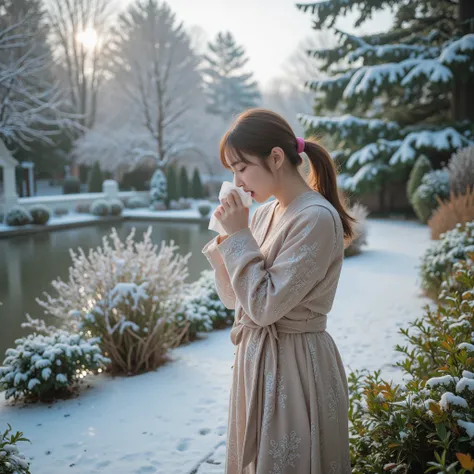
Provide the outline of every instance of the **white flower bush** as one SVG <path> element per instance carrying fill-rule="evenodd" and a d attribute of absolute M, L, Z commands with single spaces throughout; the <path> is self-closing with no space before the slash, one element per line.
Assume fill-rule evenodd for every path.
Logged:
<path fill-rule="evenodd" d="M 102 247 L 90 250 L 87 256 L 81 248 L 77 252 L 71 251 L 72 265 L 69 270 L 69 278 L 67 282 L 58 279 L 51 282 L 56 296 L 45 293 L 45 300 L 36 299 L 45 312 L 61 319 L 68 327 L 84 331 L 90 336 L 99 338 L 99 343 L 105 355 L 111 358 L 113 372 L 132 374 L 154 369 L 165 361 L 169 349 L 178 343 L 180 332 L 174 318 L 183 308 L 183 294 L 186 288 L 185 280 L 189 274 L 187 264 L 190 254 L 183 256 L 177 253 L 178 247 L 171 243 L 162 242 L 159 249 L 151 240 L 151 226 L 140 242 L 134 242 L 135 228 L 123 243 L 114 228 L 109 236 L 104 237 Z"/>
<path fill-rule="evenodd" d="M 7 213 L 5 219 L 5 223 L 9 226 L 21 226 L 33 223 L 33 218 L 28 210 L 20 206 L 13 206 Z"/>
<path fill-rule="evenodd" d="M 355 203 L 351 208 L 350 213 L 356 220 L 354 228 L 355 237 L 346 249 L 344 253 L 346 257 L 353 256 L 362 253 L 362 247 L 367 244 L 368 228 L 367 221 L 367 217 L 369 212 L 367 207 L 359 203 Z"/>
<path fill-rule="evenodd" d="M 78 334 L 72 334 L 62 330 L 58 330 L 50 335 L 32 334 L 16 340 L 16 348 L 6 350 L 6 357 L 0 370 L 0 384 L 5 390 L 6 399 L 24 396 L 30 399 L 44 400 L 53 398 L 59 394 L 64 394 L 87 374 L 93 371 L 102 370 L 111 361 L 102 355 L 100 348 L 95 339 L 85 339 Z"/>
<path fill-rule="evenodd" d="M 213 270 L 204 270 L 198 280 L 189 286 L 184 302 L 184 306 L 183 311 L 177 314 L 176 319 L 179 327 L 185 329 L 185 339 L 188 341 L 194 340 L 199 332 L 207 332 L 213 329 L 219 329 L 233 324 L 234 311 L 226 308 L 219 298 L 215 286 Z"/>
<path fill-rule="evenodd" d="M 5 474 L 30 474 L 29 464 L 24 455 L 19 450 L 17 446 L 17 442 L 29 442 L 29 440 L 23 437 L 23 432 L 12 433 L 11 425 L 8 424 L 8 428 L 2 433 L 0 433 L 0 473 Z"/>
<path fill-rule="evenodd" d="M 440 240 L 433 242 L 422 257 L 420 268 L 422 280 L 422 285 L 427 294 L 433 296 L 437 295 L 441 287 L 441 283 L 447 279 L 455 263 L 467 259 L 470 252 L 474 252 L 474 221 L 462 225 L 458 224 L 455 228 L 441 235 Z"/>

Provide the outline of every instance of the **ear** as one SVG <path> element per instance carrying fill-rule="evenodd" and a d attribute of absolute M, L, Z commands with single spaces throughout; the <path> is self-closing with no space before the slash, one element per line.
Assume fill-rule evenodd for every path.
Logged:
<path fill-rule="evenodd" d="M 273 165 L 276 170 L 280 169 L 284 162 L 285 156 L 285 154 L 282 148 L 278 147 L 274 147 L 271 152 L 270 157 L 271 160 Z"/>

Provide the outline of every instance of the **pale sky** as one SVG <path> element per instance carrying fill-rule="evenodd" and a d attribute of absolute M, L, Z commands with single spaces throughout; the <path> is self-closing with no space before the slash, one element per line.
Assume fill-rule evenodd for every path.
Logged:
<path fill-rule="evenodd" d="M 254 72 L 256 79 L 263 88 L 269 81 L 282 73 L 282 64 L 295 50 L 299 42 L 314 32 L 312 28 L 312 15 L 298 10 L 295 5 L 296 1 L 292 0 L 168 0 L 167 2 L 176 14 L 178 21 L 183 21 L 185 27 L 199 26 L 204 29 L 211 41 L 219 31 L 230 31 L 235 37 L 238 43 L 245 48 L 249 58 L 248 69 Z M 359 33 L 370 33 L 388 30 L 391 24 L 392 16 L 390 11 L 383 11 L 374 16 L 372 20 L 365 23 Z M 338 22 L 337 26 L 345 31 L 357 32 L 352 26 L 357 15 L 351 15 Z M 122 4 L 129 4 L 132 0 L 121 0 Z"/>

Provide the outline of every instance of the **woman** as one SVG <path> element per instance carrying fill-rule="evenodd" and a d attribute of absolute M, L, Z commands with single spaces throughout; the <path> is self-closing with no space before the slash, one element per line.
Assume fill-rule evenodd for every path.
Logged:
<path fill-rule="evenodd" d="M 248 209 L 244 207 L 238 193 L 232 192 L 213 213 L 227 233 L 210 241 L 203 250 L 215 271 L 216 289 L 226 307 L 235 309 L 235 319 L 231 332 L 231 340 L 236 347 L 227 436 L 226 474 L 346 474 L 351 473 L 348 436 L 348 390 L 346 376 L 339 352 L 332 338 L 326 331 L 327 314 L 332 306 L 343 262 L 344 241 L 351 240 L 353 220 L 345 210 L 338 195 L 335 166 L 328 152 L 315 141 L 297 138 L 286 121 L 277 114 L 261 109 L 251 109 L 240 116 L 221 140 L 220 155 L 223 165 L 234 173 L 234 183 L 250 193 L 256 201 L 263 203 L 273 195 L 276 199 L 258 207 L 248 226 Z M 312 169 L 308 184 L 298 170 L 303 152 L 308 156 Z"/>

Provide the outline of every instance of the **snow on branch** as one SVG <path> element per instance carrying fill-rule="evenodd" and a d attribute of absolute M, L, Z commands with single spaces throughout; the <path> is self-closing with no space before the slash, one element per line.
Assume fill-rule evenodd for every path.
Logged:
<path fill-rule="evenodd" d="M 348 177 L 345 181 L 344 184 L 346 188 L 353 191 L 357 189 L 363 182 L 376 182 L 379 178 L 380 174 L 389 172 L 389 166 L 380 162 L 375 163 L 369 163 L 362 166 L 352 177 Z"/>
<path fill-rule="evenodd" d="M 324 1 L 305 3 L 297 3 L 295 7 L 304 12 L 308 12 L 316 17 L 314 24 L 314 29 L 320 29 L 324 26 L 329 28 L 333 27 L 338 18 L 346 15 L 355 8 L 359 16 L 355 23 L 355 27 L 359 26 L 368 19 L 370 19 L 374 10 L 383 10 L 387 5 L 391 5 L 395 1 L 391 0 L 377 0 L 369 2 L 366 0 L 324 0 Z"/>
<path fill-rule="evenodd" d="M 441 63 L 446 65 L 463 64 L 470 62 L 470 68 L 472 72 L 474 69 L 474 34 L 468 34 L 451 43 L 442 50 L 439 60 Z"/>
<path fill-rule="evenodd" d="M 474 71 L 474 34 L 469 34 L 449 42 L 442 48 L 430 46 L 403 44 L 371 45 L 361 39 L 345 33 L 340 32 L 356 49 L 347 55 L 348 62 L 353 62 L 362 58 L 365 62 L 378 60 L 382 61 L 391 60 L 391 62 L 380 64 L 366 64 L 360 67 L 330 78 L 308 81 L 307 86 L 313 90 L 331 93 L 342 93 L 341 97 L 345 99 L 369 99 L 396 86 L 404 88 L 421 84 L 425 82 L 438 85 L 444 89 L 450 86 L 454 78 L 454 71 L 453 66 L 469 66 L 469 71 Z M 342 55 L 348 44 L 340 46 L 338 54 Z M 322 52 L 319 56 L 323 57 L 332 52 L 328 50 Z"/>
<path fill-rule="evenodd" d="M 306 129 L 317 129 L 325 132 L 329 134 L 334 134 L 337 138 L 342 140 L 351 139 L 354 143 L 359 144 L 379 138 L 394 138 L 399 135 L 400 128 L 396 122 L 382 120 L 380 119 L 370 119 L 360 118 L 350 115 L 345 115 L 337 117 L 322 117 L 299 114 L 298 119 Z"/>
<path fill-rule="evenodd" d="M 357 165 L 364 166 L 377 160 L 385 156 L 390 156 L 401 146 L 402 142 L 401 140 L 394 140 L 392 141 L 381 139 L 376 142 L 367 145 L 351 155 L 346 165 L 347 169 L 350 169 Z"/>
<path fill-rule="evenodd" d="M 432 83 L 445 84 L 451 81 L 453 77 L 452 72 L 447 67 L 442 65 L 438 60 L 426 59 L 409 59 L 396 63 L 392 63 L 370 66 L 364 66 L 357 70 L 349 82 L 343 93 L 344 98 L 352 98 L 356 96 L 364 96 L 368 95 L 372 96 L 379 93 L 384 89 L 390 86 L 396 85 L 400 85 L 404 87 L 410 85 L 421 77 Z"/>
<path fill-rule="evenodd" d="M 334 92 L 334 90 L 343 90 L 350 81 L 356 70 L 350 70 L 348 72 L 336 75 L 330 78 L 322 80 L 315 80 L 306 82 L 306 87 L 307 87 L 315 91 L 321 91 Z"/>
<path fill-rule="evenodd" d="M 362 58 L 366 61 L 368 60 L 389 61 L 408 59 L 414 59 L 419 58 L 424 59 L 428 58 L 429 59 L 437 57 L 440 52 L 440 48 L 436 47 L 431 47 L 418 45 L 402 44 L 372 45 L 365 43 L 347 56 L 348 61 L 352 63 Z"/>
<path fill-rule="evenodd" d="M 474 144 L 472 141 L 462 135 L 452 127 L 447 127 L 446 129 L 435 131 L 424 130 L 424 131 L 409 133 L 404 139 L 401 145 L 393 155 L 389 161 L 390 165 L 394 165 L 398 163 L 403 163 L 412 162 L 418 156 L 417 152 L 429 149 L 440 151 L 454 151 L 459 148 Z"/>
<path fill-rule="evenodd" d="M 39 53 L 35 43 L 35 36 L 28 29 L 28 17 L 24 17 L 6 30 L 0 36 L 0 137 L 28 150 L 28 143 L 37 140 L 53 145 L 51 137 L 59 133 L 63 130 L 80 130 L 79 115 L 66 112 L 67 102 L 58 84 L 52 84 L 48 74 L 52 64 L 48 53 Z"/>

